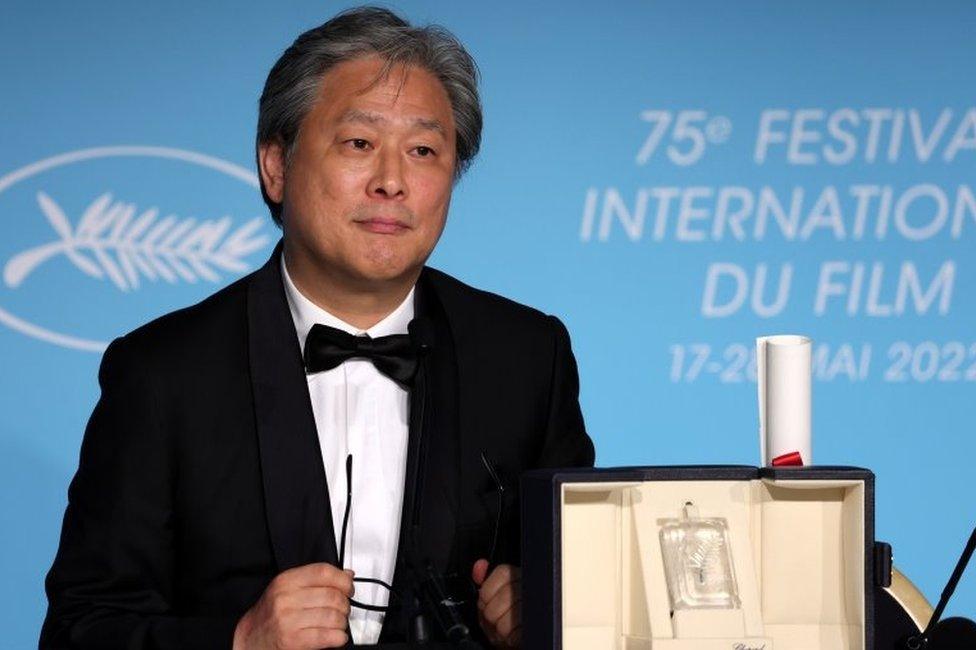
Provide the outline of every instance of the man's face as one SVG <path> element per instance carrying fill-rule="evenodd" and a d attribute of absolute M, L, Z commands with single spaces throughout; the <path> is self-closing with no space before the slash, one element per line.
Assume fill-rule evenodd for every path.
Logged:
<path fill-rule="evenodd" d="M 282 221 L 287 255 L 337 281 L 367 287 L 372 283 L 414 277 L 431 253 L 443 229 L 449 205 L 455 169 L 454 119 L 448 95 L 439 80 L 426 70 L 413 66 L 395 67 L 387 77 L 375 82 L 384 64 L 378 57 L 365 57 L 336 65 L 323 78 L 316 103 L 305 117 L 287 168 L 274 160 L 282 154 L 277 144 L 261 147 L 261 170 L 269 197 L 282 203 Z"/>

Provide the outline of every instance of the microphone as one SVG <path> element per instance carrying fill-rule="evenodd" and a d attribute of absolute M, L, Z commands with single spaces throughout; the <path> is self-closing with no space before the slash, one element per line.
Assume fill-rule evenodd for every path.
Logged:
<path fill-rule="evenodd" d="M 976 548 L 976 529 L 975 527 L 946 586 L 927 626 L 920 634 L 911 636 L 906 639 L 903 647 L 909 650 L 969 650 L 976 647 L 976 623 L 963 617 L 953 617 L 940 621 L 941 616 Z"/>
<path fill-rule="evenodd" d="M 426 317 L 421 316 L 413 318 L 408 325 L 408 333 L 415 349 L 420 357 L 426 357 L 435 344 L 435 336 L 432 322 Z"/>

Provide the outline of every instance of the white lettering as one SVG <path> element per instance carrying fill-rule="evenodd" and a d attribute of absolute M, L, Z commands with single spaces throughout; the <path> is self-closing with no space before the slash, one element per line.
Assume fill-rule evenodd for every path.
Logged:
<path fill-rule="evenodd" d="M 846 274 L 850 267 L 849 263 L 841 261 L 829 261 L 821 264 L 819 277 L 815 296 L 814 313 L 818 316 L 822 316 L 826 311 L 828 299 L 832 296 L 841 296 L 846 292 L 846 285 L 834 281 L 834 276 L 838 274 Z"/>
<path fill-rule="evenodd" d="M 817 109 L 802 109 L 796 111 L 793 118 L 787 152 L 787 159 L 791 164 L 800 165 L 812 165 L 818 161 L 816 153 L 800 151 L 804 143 L 814 144 L 821 140 L 820 131 L 804 129 L 807 121 L 823 121 L 825 111 Z"/>
<path fill-rule="evenodd" d="M 955 265 L 953 261 L 946 261 L 941 266 L 935 277 L 924 292 L 914 262 L 904 262 L 901 267 L 898 283 L 895 304 L 895 312 L 902 315 L 905 311 L 908 293 L 911 293 L 915 313 L 919 315 L 925 315 L 938 296 L 939 301 L 938 311 L 941 316 L 947 314 L 950 307 L 955 273 Z"/>
<path fill-rule="evenodd" d="M 948 200 L 941 188 L 931 184 L 922 184 L 911 187 L 899 197 L 895 205 L 894 215 L 896 228 L 905 239 L 913 241 L 919 241 L 929 239 L 941 230 L 948 218 Z M 926 226 L 916 228 L 909 224 L 907 214 L 909 206 L 915 201 L 926 196 L 935 200 L 936 210 L 934 215 Z"/>
<path fill-rule="evenodd" d="M 959 125 L 944 153 L 943 157 L 946 162 L 952 162 L 959 151 L 965 149 L 972 150 L 976 150 L 976 109 L 971 108 L 967 111 L 963 120 L 961 120 Z"/>
<path fill-rule="evenodd" d="M 945 108 L 940 114 L 928 135 L 924 136 L 922 132 L 921 118 L 917 109 L 910 109 L 909 114 L 909 125 L 918 162 L 927 162 L 941 139 L 952 117 L 952 109 Z"/>
<path fill-rule="evenodd" d="M 777 144 L 786 142 L 786 135 L 784 131 L 773 130 L 773 125 L 778 122 L 785 122 L 789 117 L 789 111 L 780 109 L 768 109 L 761 112 L 758 132 L 754 154 L 754 160 L 756 164 L 762 164 L 765 162 L 768 149 L 771 144 Z"/>
<path fill-rule="evenodd" d="M 648 195 L 647 191 L 642 189 L 637 192 L 637 198 L 633 214 L 629 210 L 627 206 L 615 188 L 608 188 L 605 192 L 599 234 L 599 238 L 602 242 L 608 240 L 615 214 L 631 241 L 638 241 L 642 235 Z"/>
<path fill-rule="evenodd" d="M 859 118 L 856 112 L 848 107 L 832 113 L 827 124 L 828 131 L 835 140 L 843 142 L 843 149 L 838 151 L 831 145 L 824 146 L 824 160 L 833 165 L 842 165 L 851 162 L 857 152 L 857 140 L 853 132 L 842 129 L 842 123 L 847 122 L 856 127 L 859 123 Z"/>
<path fill-rule="evenodd" d="M 775 301 L 771 304 L 764 304 L 762 300 L 767 276 L 767 267 L 766 263 L 760 263 L 757 267 L 755 283 L 753 287 L 751 304 L 754 312 L 761 318 L 768 318 L 780 314 L 788 301 L 793 268 L 788 262 L 781 267 L 778 287 Z"/>
<path fill-rule="evenodd" d="M 691 222 L 709 219 L 710 210 L 694 206 L 694 200 L 699 199 L 705 199 L 712 196 L 712 189 L 707 187 L 688 187 L 681 195 L 676 234 L 676 241 L 701 241 L 705 239 L 707 234 L 705 230 L 691 230 Z"/>
<path fill-rule="evenodd" d="M 746 273 L 740 266 L 729 263 L 713 263 L 708 266 L 701 310 L 702 314 L 705 318 L 720 318 L 729 316 L 740 309 L 748 293 L 748 279 Z M 723 304 L 719 304 L 716 297 L 719 290 L 719 283 L 723 277 L 729 278 L 733 283 L 734 287 L 731 299 L 726 300 Z"/>

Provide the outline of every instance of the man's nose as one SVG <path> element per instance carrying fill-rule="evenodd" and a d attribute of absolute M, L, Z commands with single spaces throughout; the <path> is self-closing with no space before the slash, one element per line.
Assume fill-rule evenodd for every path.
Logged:
<path fill-rule="evenodd" d="M 368 189 L 370 195 L 379 198 L 402 198 L 406 196 L 407 189 L 402 159 L 398 152 L 392 149 L 380 152 L 377 156 L 377 163 L 375 172 Z"/>

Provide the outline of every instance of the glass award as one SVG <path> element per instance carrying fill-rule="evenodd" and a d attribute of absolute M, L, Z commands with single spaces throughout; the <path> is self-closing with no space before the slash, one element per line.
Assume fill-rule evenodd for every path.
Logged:
<path fill-rule="evenodd" d="M 728 524 L 725 518 L 699 518 L 693 504 L 685 504 L 683 519 L 661 519 L 660 539 L 663 555 L 664 565 L 672 611 L 691 609 L 738 609 L 740 605 L 731 555 Z"/>

